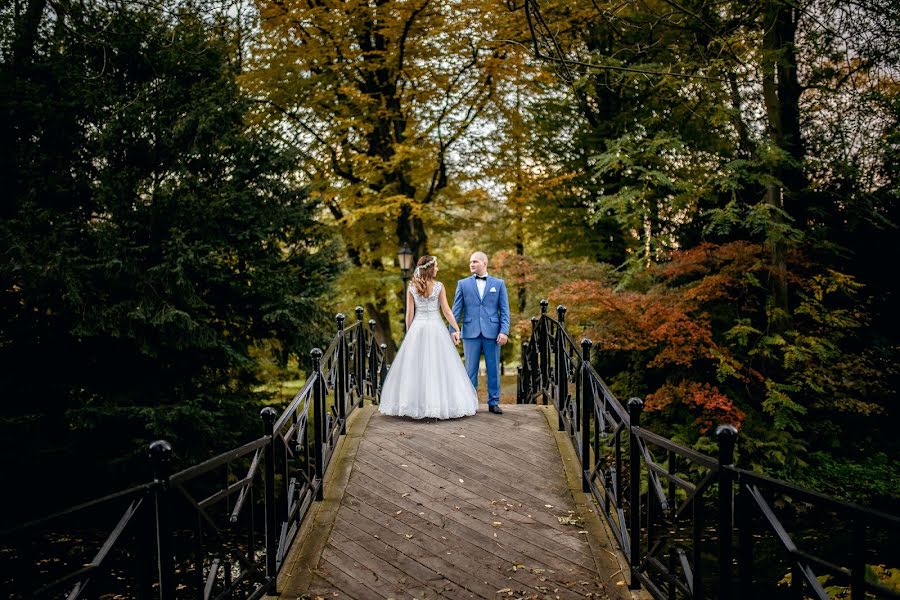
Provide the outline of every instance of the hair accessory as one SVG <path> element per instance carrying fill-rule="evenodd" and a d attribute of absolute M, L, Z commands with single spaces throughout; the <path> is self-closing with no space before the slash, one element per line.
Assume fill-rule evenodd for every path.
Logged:
<path fill-rule="evenodd" d="M 423 264 L 416 267 L 413 273 L 413 277 L 416 278 L 420 276 L 421 271 L 428 269 L 436 263 L 436 257 L 432 257 L 430 260 Z"/>

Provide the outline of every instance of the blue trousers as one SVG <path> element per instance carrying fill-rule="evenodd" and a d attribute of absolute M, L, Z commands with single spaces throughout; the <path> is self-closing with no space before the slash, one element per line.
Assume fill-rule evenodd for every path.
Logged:
<path fill-rule="evenodd" d="M 473 386 L 477 391 L 479 363 L 482 353 L 485 358 L 488 392 L 488 405 L 499 405 L 500 395 L 500 381 L 499 372 L 500 346 L 495 339 L 491 339 L 480 336 L 476 338 L 464 338 L 463 341 L 466 369 Z"/>

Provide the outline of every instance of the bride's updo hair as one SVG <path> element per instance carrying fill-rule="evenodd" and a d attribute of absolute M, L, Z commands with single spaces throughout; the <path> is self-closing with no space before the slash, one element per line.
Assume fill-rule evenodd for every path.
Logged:
<path fill-rule="evenodd" d="M 428 255 L 423 255 L 418 261 L 412 277 L 412 283 L 416 290 L 419 296 L 425 296 L 427 289 L 427 283 L 434 280 L 436 273 L 436 257 Z"/>

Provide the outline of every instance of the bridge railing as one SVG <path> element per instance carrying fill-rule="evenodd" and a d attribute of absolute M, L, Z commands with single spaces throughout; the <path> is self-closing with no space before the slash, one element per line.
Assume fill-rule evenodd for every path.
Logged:
<path fill-rule="evenodd" d="M 357 321 L 347 327 L 343 313 L 336 316 L 337 330 L 326 350 L 312 349 L 307 382 L 279 415 L 271 406 L 262 409 L 263 436 L 177 473 L 171 473 L 172 446 L 164 440 L 153 441 L 148 450 L 155 478 L 151 481 L 0 532 L 0 587 L 12 598 L 78 598 L 115 597 L 172 599 L 257 598 L 277 591 L 277 575 L 312 503 L 323 498 L 323 478 L 351 412 L 369 399 L 377 403 L 387 368 L 385 346 L 374 338 L 374 321 L 363 322 L 363 308 L 356 308 Z"/>
<path fill-rule="evenodd" d="M 631 589 L 644 588 L 656 598 L 814 598 L 828 600 L 839 589 L 852 599 L 900 597 L 900 593 L 867 576 L 867 571 L 888 563 L 897 568 L 896 539 L 900 539 L 900 518 L 850 503 L 734 466 L 737 431 L 732 425 L 720 425 L 716 431 L 718 456 L 709 457 L 641 427 L 642 400 L 633 397 L 623 405 L 591 365 L 592 341 L 583 338 L 577 345 L 565 329 L 566 307 L 558 306 L 556 319 L 547 314 L 548 302 L 541 300 L 541 316 L 531 318 L 531 335 L 522 345 L 517 381 L 517 403 L 551 403 L 557 408 L 559 431 L 566 432 L 581 462 L 583 491 L 593 495 L 629 565 Z M 784 503 L 803 507 L 802 512 L 783 509 Z"/>

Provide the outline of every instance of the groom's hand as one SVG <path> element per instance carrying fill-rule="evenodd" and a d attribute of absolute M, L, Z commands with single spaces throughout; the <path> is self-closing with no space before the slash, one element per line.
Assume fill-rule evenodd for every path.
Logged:
<path fill-rule="evenodd" d="M 505 333 L 500 333 L 497 338 L 496 342 L 500 345 L 505 345 L 508 341 L 508 337 Z"/>
<path fill-rule="evenodd" d="M 451 338 L 453 342 L 455 345 L 459 345 L 460 341 L 460 335 L 458 331 L 456 331 L 451 333 Z"/>

